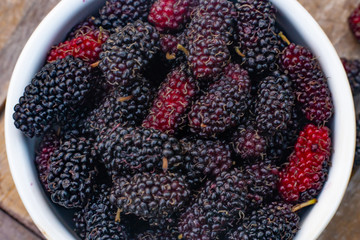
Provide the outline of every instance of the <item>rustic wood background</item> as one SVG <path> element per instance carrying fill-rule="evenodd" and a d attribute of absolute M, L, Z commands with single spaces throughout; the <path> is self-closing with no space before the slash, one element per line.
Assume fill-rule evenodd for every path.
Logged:
<path fill-rule="evenodd" d="M 33 223 L 26 211 L 19 197 L 12 180 L 6 156 L 4 136 L 4 114 L 3 109 L 6 97 L 8 83 L 13 69 L 21 50 L 34 29 L 43 18 L 60 0 L 0 0 L 0 116 L 0 239 L 4 240 L 11 239 L 26 239 L 28 240 L 44 238 Z M 319 23 L 327 34 L 340 55 L 349 58 L 360 58 L 360 44 L 354 39 L 349 30 L 347 24 L 347 19 L 352 9 L 360 3 L 360 0 L 299 0 L 303 5 Z M 319 238 L 319 240 L 327 240 L 331 239 L 342 240 L 355 240 L 360 239 L 360 172 L 355 169 L 350 183 L 342 203 L 334 218 Z"/>

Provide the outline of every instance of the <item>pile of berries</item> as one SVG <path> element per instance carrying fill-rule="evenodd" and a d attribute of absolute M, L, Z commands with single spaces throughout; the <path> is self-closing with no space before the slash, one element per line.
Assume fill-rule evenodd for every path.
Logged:
<path fill-rule="evenodd" d="M 326 180 L 331 162 L 331 132 L 328 126 L 334 111 L 327 79 L 316 57 L 305 47 L 289 42 L 276 23 L 276 9 L 269 0 L 108 0 L 95 16 L 90 16 L 71 31 L 64 42 L 51 48 L 47 61 L 25 89 L 14 109 L 14 125 L 29 138 L 35 137 L 39 139 L 34 163 L 45 191 L 54 203 L 74 213 L 73 226 L 80 239 L 183 239 L 187 240 L 210 239 L 292 239 L 299 229 L 300 218 L 296 210 L 318 196 Z"/>

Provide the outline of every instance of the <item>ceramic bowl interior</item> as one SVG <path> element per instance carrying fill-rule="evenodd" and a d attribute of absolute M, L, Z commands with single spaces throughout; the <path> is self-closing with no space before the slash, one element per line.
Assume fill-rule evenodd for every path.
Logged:
<path fill-rule="evenodd" d="M 36 224 L 44 235 L 49 239 L 76 239 L 70 223 L 72 211 L 57 206 L 51 203 L 41 187 L 34 164 L 34 151 L 37 139 L 28 139 L 18 130 L 14 126 L 12 117 L 13 108 L 22 94 L 25 87 L 44 63 L 47 53 L 51 46 L 62 41 L 71 28 L 97 10 L 99 6 L 103 4 L 105 0 L 63 0 L 55 7 L 41 23 L 28 41 L 19 58 L 13 73 L 8 93 L 5 116 L 5 135 L 8 158 L 13 178 L 20 196 L 27 210 Z M 355 136 L 355 116 L 352 96 L 343 67 L 332 45 L 320 27 L 304 8 L 295 0 L 272 0 L 278 10 L 278 21 L 280 25 L 292 41 L 309 47 L 318 58 L 327 77 L 334 101 L 335 114 L 331 123 L 333 144 L 332 165 L 327 181 L 316 205 L 308 209 L 303 215 L 301 229 L 296 236 L 296 240 L 303 240 L 316 239 L 331 219 L 338 207 L 345 191 L 350 176 L 354 154 Z"/>

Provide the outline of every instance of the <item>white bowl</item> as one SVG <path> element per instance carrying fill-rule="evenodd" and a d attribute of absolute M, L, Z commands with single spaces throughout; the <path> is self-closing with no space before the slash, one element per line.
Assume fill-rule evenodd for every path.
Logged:
<path fill-rule="evenodd" d="M 45 194 L 38 179 L 36 170 L 33 162 L 34 154 L 34 144 L 35 140 L 26 138 L 14 125 L 12 116 L 14 107 L 27 84 L 29 84 L 34 74 L 40 69 L 44 62 L 49 48 L 62 40 L 71 28 L 87 16 L 95 12 L 105 0 L 63 0 L 53 9 L 37 28 L 25 46 L 19 58 L 12 76 L 8 93 L 5 116 L 5 134 L 8 159 L 14 181 L 20 196 L 27 210 L 35 223 L 43 234 L 49 239 L 76 239 L 75 235 L 69 226 L 70 217 L 67 211 L 52 204 Z M 318 58 L 327 77 L 334 101 L 335 113 L 332 123 L 332 133 L 333 145 L 332 166 L 326 183 L 323 190 L 318 199 L 318 203 L 305 214 L 301 224 L 301 229 L 296 236 L 296 240 L 308 240 L 317 238 L 336 212 L 347 186 L 352 168 L 355 142 L 355 116 L 352 96 L 344 70 L 337 54 L 328 38 L 308 12 L 295 0 L 272 0 L 279 11 L 279 22 L 293 41 L 309 47 Z"/>

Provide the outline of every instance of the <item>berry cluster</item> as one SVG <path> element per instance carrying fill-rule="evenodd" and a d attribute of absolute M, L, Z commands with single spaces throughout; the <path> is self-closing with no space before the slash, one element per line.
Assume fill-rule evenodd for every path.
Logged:
<path fill-rule="evenodd" d="M 64 42 L 50 49 L 48 61 L 34 77 L 14 109 L 14 124 L 28 137 L 39 137 L 35 158 L 39 179 L 52 202 L 73 212 L 75 230 L 81 239 L 196 240 L 225 239 L 292 239 L 299 228 L 299 216 L 294 205 L 317 197 L 326 180 L 330 165 L 331 145 L 328 123 L 333 113 L 331 94 L 319 63 L 309 49 L 289 42 L 276 25 L 276 9 L 269 0 L 155 0 L 108 0 L 95 16 L 90 16 L 72 30 Z M 358 72 L 355 63 L 349 68 L 354 79 L 355 90 Z"/>

